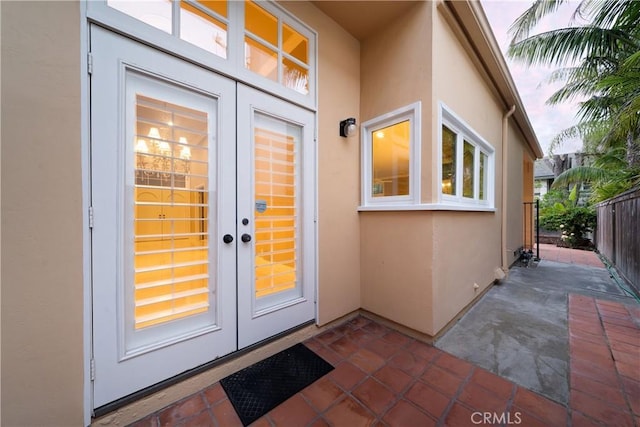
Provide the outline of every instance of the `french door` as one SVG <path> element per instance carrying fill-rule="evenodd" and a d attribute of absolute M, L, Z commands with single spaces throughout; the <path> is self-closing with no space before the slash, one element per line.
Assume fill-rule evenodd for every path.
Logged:
<path fill-rule="evenodd" d="M 314 114 L 236 82 L 93 25 L 91 32 L 93 71 L 91 77 L 91 181 L 94 222 L 92 233 L 94 407 L 100 406 L 314 319 L 315 245 L 314 220 Z"/>

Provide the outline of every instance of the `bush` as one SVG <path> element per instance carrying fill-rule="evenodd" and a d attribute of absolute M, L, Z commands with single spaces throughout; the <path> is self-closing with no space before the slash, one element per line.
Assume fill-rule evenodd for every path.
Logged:
<path fill-rule="evenodd" d="M 592 208 L 582 207 L 571 207 L 559 212 L 554 212 L 540 217 L 540 226 L 545 229 L 552 231 L 562 231 L 561 240 L 570 247 L 577 247 L 588 246 L 591 242 L 584 236 L 589 232 L 593 231 L 596 223 L 596 212 Z"/>
<path fill-rule="evenodd" d="M 562 231 L 562 243 L 572 247 L 582 247 L 590 245 L 590 241 L 585 237 L 586 233 L 593 231 L 596 224 L 596 213 L 594 209 L 589 207 L 579 207 L 575 206 L 576 196 L 576 187 L 570 192 L 559 190 L 551 191 L 544 196 L 540 204 L 540 227 L 549 231 Z"/>

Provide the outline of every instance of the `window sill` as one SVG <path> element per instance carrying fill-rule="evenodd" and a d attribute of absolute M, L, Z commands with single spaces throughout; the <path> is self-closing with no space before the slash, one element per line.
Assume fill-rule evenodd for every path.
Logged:
<path fill-rule="evenodd" d="M 467 205 L 440 203 L 431 203 L 427 204 L 416 204 L 396 205 L 392 205 L 358 206 L 358 212 L 377 211 L 458 211 L 481 212 L 497 212 L 494 207 L 478 205 Z"/>

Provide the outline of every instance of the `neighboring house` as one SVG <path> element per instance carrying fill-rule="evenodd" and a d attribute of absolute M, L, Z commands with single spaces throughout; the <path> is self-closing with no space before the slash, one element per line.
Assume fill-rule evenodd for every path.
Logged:
<path fill-rule="evenodd" d="M 558 154 L 542 158 L 535 161 L 534 166 L 534 196 L 541 199 L 546 193 L 550 191 L 556 177 L 567 170 L 571 169 L 578 166 L 587 166 L 591 164 L 591 157 L 583 153 L 578 152 L 572 153 Z M 585 204 L 591 193 L 589 184 L 582 183 L 579 189 L 578 200 L 579 204 Z"/>
<path fill-rule="evenodd" d="M 279 346 L 283 348 L 330 323 L 363 309 L 427 340 L 438 335 L 510 268 L 523 244 L 522 202 L 533 200 L 533 161 L 543 155 L 479 2 L 460 1 L 430 2 L 148 2 L 2 2 L 2 425 L 82 425 L 121 406 L 102 423 L 127 423 L 194 391 L 201 381 L 214 381 Z"/>
<path fill-rule="evenodd" d="M 553 167 L 549 158 L 545 157 L 545 158 L 536 160 L 534 164 L 534 198 L 541 198 L 552 189 L 551 188 L 556 176 L 553 171 Z"/>

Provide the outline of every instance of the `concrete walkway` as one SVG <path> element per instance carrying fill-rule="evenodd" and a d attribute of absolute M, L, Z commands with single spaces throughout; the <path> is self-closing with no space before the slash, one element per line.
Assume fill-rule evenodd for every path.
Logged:
<path fill-rule="evenodd" d="M 633 298 L 625 294 L 610 277 L 608 271 L 594 252 L 580 251 L 541 244 L 541 261 L 530 268 L 513 267 L 505 283 L 493 287 L 467 314 L 436 343 L 436 347 L 486 369 L 531 390 L 536 391 L 562 404 L 568 404 L 570 396 L 570 364 L 569 316 L 568 307 L 570 295 L 581 295 L 596 301 L 612 301 L 637 313 L 638 304 Z M 635 329 L 631 334 L 640 348 L 640 329 Z M 640 352 L 635 360 L 640 367 Z M 636 327 L 640 327 L 640 321 L 635 317 Z M 548 257 L 565 262 L 548 261 Z"/>

